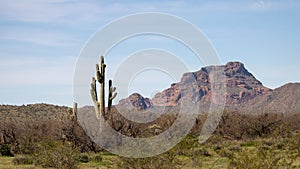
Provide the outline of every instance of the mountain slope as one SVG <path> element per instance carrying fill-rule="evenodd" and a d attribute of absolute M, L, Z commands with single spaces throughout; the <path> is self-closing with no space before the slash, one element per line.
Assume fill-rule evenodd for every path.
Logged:
<path fill-rule="evenodd" d="M 287 113 L 291 114 L 300 113 L 300 83 L 289 83 L 277 88 L 272 92 L 266 95 L 257 97 L 254 99 L 247 102 L 242 103 L 239 108 L 241 112 L 250 113 L 281 113 L 285 114 Z"/>

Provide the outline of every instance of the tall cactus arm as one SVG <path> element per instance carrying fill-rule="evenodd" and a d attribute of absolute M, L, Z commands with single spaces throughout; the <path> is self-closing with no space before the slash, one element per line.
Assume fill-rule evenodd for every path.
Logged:
<path fill-rule="evenodd" d="M 112 86 L 112 80 L 109 80 L 109 87 L 108 102 L 108 111 L 112 110 L 111 109 L 112 104 L 112 100 L 116 97 L 117 93 L 115 92 L 116 90 L 116 88 Z"/>
<path fill-rule="evenodd" d="M 93 77 L 92 79 L 90 93 L 91 91 L 91 96 L 93 101 L 96 114 L 97 118 L 99 118 L 100 114 L 100 105 L 98 101 L 96 86 L 96 79 Z"/>
<path fill-rule="evenodd" d="M 92 99 L 94 102 L 98 102 L 97 92 L 96 87 L 96 80 L 93 76 L 91 84 L 91 93 Z"/>

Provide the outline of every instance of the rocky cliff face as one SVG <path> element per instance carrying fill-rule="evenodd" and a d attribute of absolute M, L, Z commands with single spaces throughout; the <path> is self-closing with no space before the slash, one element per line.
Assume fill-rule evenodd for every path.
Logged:
<path fill-rule="evenodd" d="M 256 79 L 251 73 L 249 73 L 242 63 L 238 62 L 230 62 L 225 65 L 219 66 L 213 66 L 205 67 L 198 71 L 194 72 L 185 73 L 182 77 L 180 82 L 178 83 L 171 84 L 170 88 L 158 93 L 152 98 L 152 102 L 154 106 L 173 106 L 178 105 L 183 97 L 188 97 L 195 101 L 207 102 L 211 101 L 212 95 L 212 85 L 214 85 L 215 75 L 217 70 L 223 70 L 224 74 L 224 82 L 219 82 L 225 84 L 226 84 L 226 105 L 238 104 L 245 101 L 250 100 L 254 98 L 259 95 L 263 95 L 271 92 L 272 90 L 263 86 L 261 82 Z"/>

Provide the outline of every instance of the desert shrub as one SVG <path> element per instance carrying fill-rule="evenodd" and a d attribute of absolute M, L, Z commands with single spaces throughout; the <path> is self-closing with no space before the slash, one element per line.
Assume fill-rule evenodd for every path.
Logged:
<path fill-rule="evenodd" d="M 34 105 L 20 106 L 0 106 L 0 114 L 5 113 L 3 117 L 0 121 L 0 141 L 10 146 L 12 152 L 16 154 L 26 154 L 30 155 L 37 151 L 36 148 L 36 144 L 41 141 L 45 139 L 50 139 L 58 141 L 63 141 L 61 140 L 69 141 L 79 147 L 81 152 L 85 152 L 90 151 L 98 152 L 102 149 L 91 141 L 91 140 L 85 133 L 77 121 L 71 119 L 68 113 L 67 107 L 62 107 L 49 105 L 39 104 Z M 14 113 L 7 113 L 11 111 Z"/>
<path fill-rule="evenodd" d="M 95 155 L 95 156 L 91 158 L 91 161 L 98 163 L 102 162 L 102 156 L 100 155 Z"/>
<path fill-rule="evenodd" d="M 35 154 L 34 161 L 36 165 L 39 165 L 43 167 L 51 167 L 60 169 L 71 168 L 69 169 L 74 169 L 78 168 L 78 158 L 79 152 L 76 148 L 72 143 L 66 143 L 54 141 L 44 141 L 40 143 L 39 142 L 38 148 L 39 146 L 39 151 Z"/>
<path fill-rule="evenodd" d="M 242 150 L 242 148 L 238 146 L 231 146 L 227 149 L 233 152 L 241 152 Z"/>
<path fill-rule="evenodd" d="M 18 136 L 16 121 L 12 120 L 2 119 L 0 121 L 0 129 L 1 141 L 5 144 L 9 145 L 11 149 L 12 150 L 14 150 L 14 145 L 16 145 L 17 141 L 17 134 Z M 13 151 L 14 152 L 16 151 Z"/>
<path fill-rule="evenodd" d="M 190 155 L 192 156 L 188 157 L 191 159 L 192 163 L 192 167 L 193 167 L 197 168 L 202 167 L 203 163 L 203 161 L 202 157 L 204 153 L 205 155 L 206 151 L 204 152 L 201 150 L 194 150 L 194 153 Z"/>
<path fill-rule="evenodd" d="M 17 156 L 12 160 L 14 161 L 12 161 L 14 165 L 26 165 L 33 164 L 33 160 L 31 156 L 25 155 L 21 155 L 23 156 Z"/>
<path fill-rule="evenodd" d="M 201 144 L 201 146 L 198 142 L 198 137 L 192 136 L 193 135 L 188 135 L 187 137 L 174 147 L 170 150 L 162 154 L 153 157 L 136 159 L 137 158 L 132 158 L 118 157 L 112 161 L 113 168 L 134 169 L 154 169 L 158 168 L 171 169 L 181 168 L 180 165 L 186 165 L 182 163 L 185 163 L 190 166 L 196 168 L 202 167 L 202 163 L 203 159 L 201 159 L 205 156 L 206 157 L 212 156 L 211 154 L 205 146 L 205 145 Z M 184 156 L 190 159 L 189 162 L 185 161 L 179 161 L 181 160 L 175 157 L 178 156 Z"/>
<path fill-rule="evenodd" d="M 14 153 L 19 154 L 33 154 L 36 150 L 36 143 L 42 140 L 43 139 L 59 139 L 59 136 L 61 132 L 59 130 L 59 123 L 53 120 L 43 121 L 28 119 L 21 121 L 17 121 L 10 119 L 12 120 L 7 120 L 3 122 L 0 122 L 0 131 L 3 136 L 3 139 L 6 144 L 9 144 Z"/>
<path fill-rule="evenodd" d="M 280 124 L 274 128 L 270 135 L 270 137 L 276 139 L 285 138 L 292 137 L 292 129 L 291 124 L 288 123 L 290 122 L 285 122 L 281 124 Z"/>
<path fill-rule="evenodd" d="M 195 149 L 193 150 L 194 154 L 193 155 L 199 156 L 199 155 L 208 157 L 211 156 L 212 156 L 208 150 L 206 148 L 202 147 L 198 149 Z"/>
<path fill-rule="evenodd" d="M 173 152 L 177 155 L 185 156 L 192 160 L 191 166 L 197 168 L 202 167 L 202 161 L 203 156 L 210 156 L 210 154 L 204 146 L 203 144 L 199 144 L 198 139 L 199 138 L 193 135 L 189 135 L 178 144 L 173 148 L 169 151 L 172 152 Z"/>
<path fill-rule="evenodd" d="M 214 144 L 222 144 L 225 139 L 224 140 L 223 136 L 222 136 L 217 133 L 215 133 L 208 138 L 207 143 Z"/>
<path fill-rule="evenodd" d="M 222 148 L 222 147 L 218 145 L 214 147 L 213 149 L 217 154 Z"/>
<path fill-rule="evenodd" d="M 281 136 L 281 134 L 286 134 L 286 130 L 283 120 L 284 116 L 280 114 L 270 113 L 265 113 L 267 114 L 263 114 L 256 116 L 249 116 L 248 119 L 247 127 L 249 128 L 247 132 L 251 137 L 268 137 L 272 136 L 272 133 L 276 133 L 276 135 Z"/>
<path fill-rule="evenodd" d="M 283 150 L 285 147 L 285 143 L 280 142 L 276 144 L 276 148 L 279 150 Z"/>
<path fill-rule="evenodd" d="M 287 168 L 291 168 L 292 164 L 295 159 L 289 152 L 285 152 L 279 151 L 277 150 L 275 145 L 269 146 L 261 144 L 256 147 L 251 149 L 249 148 L 245 149 L 241 152 L 235 154 L 231 157 L 230 158 L 230 162 L 228 166 L 229 169 L 251 169 L 268 169 Z"/>
<path fill-rule="evenodd" d="M 29 132 L 27 135 L 25 134 L 18 139 L 18 143 L 19 143 L 17 147 L 16 145 L 16 149 L 19 155 L 20 154 L 29 154 L 27 155 L 34 154 L 37 150 L 38 152 L 36 145 L 37 147 L 37 139 L 36 141 L 34 137 L 37 137 L 35 136 L 32 137 L 32 135 L 36 132 Z"/>
<path fill-rule="evenodd" d="M 261 114 L 242 114 L 238 112 L 231 111 L 225 110 L 223 114 L 218 127 L 215 132 L 215 134 L 220 135 L 228 139 L 235 139 L 239 140 L 244 139 L 248 139 L 268 137 L 268 138 L 273 137 L 286 137 L 290 135 L 291 127 L 288 121 L 283 120 L 287 118 L 280 114 L 271 113 Z"/>
<path fill-rule="evenodd" d="M 88 163 L 89 162 L 89 158 L 88 155 L 84 154 L 80 154 L 82 155 L 79 155 L 78 160 L 79 162 L 84 163 Z"/>
<path fill-rule="evenodd" d="M 0 150 L 0 154 L 3 156 L 13 157 L 14 156 L 10 149 L 10 148 L 8 144 L 3 144 L 2 146 L 1 144 Z"/>
<path fill-rule="evenodd" d="M 155 169 L 159 168 L 170 169 L 174 169 L 178 168 L 178 163 L 175 159 L 175 153 L 171 152 L 167 152 L 160 155 L 152 157 L 146 158 L 135 158 L 119 157 L 115 159 L 111 162 L 112 164 L 112 168 L 115 168 L 120 169 L 118 168 L 127 169 Z"/>
<path fill-rule="evenodd" d="M 191 156 L 194 152 L 195 148 L 199 147 L 198 138 L 190 135 L 188 135 L 188 136 L 175 146 L 172 150 L 177 155 Z"/>
<path fill-rule="evenodd" d="M 300 133 L 298 133 L 296 134 L 290 138 L 288 139 L 287 139 L 286 143 L 287 141 L 288 150 L 290 153 L 294 153 L 292 154 L 296 157 L 294 158 L 299 158 L 300 156 Z"/>
<path fill-rule="evenodd" d="M 237 113 L 238 112 L 233 112 L 226 110 L 225 110 L 220 120 L 219 126 L 217 128 L 215 132 L 217 134 L 222 136 L 226 138 L 233 139 L 242 139 L 247 132 L 247 118 L 245 115 Z"/>
<path fill-rule="evenodd" d="M 61 127 L 61 128 L 66 139 L 68 141 L 72 142 L 75 146 L 79 148 L 80 152 L 87 152 L 92 151 L 96 153 L 100 151 L 102 149 L 90 139 L 89 136 L 87 136 L 85 132 L 79 123 L 74 119 L 71 120 L 68 120 L 64 121 Z"/>
<path fill-rule="evenodd" d="M 231 151 L 226 148 L 223 148 L 217 153 L 222 157 L 232 158 L 233 154 Z"/>
<path fill-rule="evenodd" d="M 240 146 L 243 147 L 253 147 L 257 145 L 258 143 L 255 141 L 246 141 L 248 142 L 241 143 Z"/>

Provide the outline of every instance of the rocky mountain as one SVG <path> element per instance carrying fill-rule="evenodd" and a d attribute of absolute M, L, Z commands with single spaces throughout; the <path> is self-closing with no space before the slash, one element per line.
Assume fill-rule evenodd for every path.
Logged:
<path fill-rule="evenodd" d="M 141 95 L 138 93 L 132 93 L 128 98 L 120 100 L 118 105 L 116 106 L 121 106 L 123 108 L 129 109 L 133 109 L 142 110 L 150 108 L 152 105 L 152 103 L 149 98 L 145 98 Z"/>
<path fill-rule="evenodd" d="M 237 62 L 229 62 L 225 65 L 204 67 L 195 72 L 190 72 L 183 74 L 180 82 L 171 84 L 170 87 L 156 94 L 152 99 L 146 98 L 137 93 L 130 95 L 129 98 L 121 100 L 118 105 L 121 106 L 134 108 L 138 110 L 142 110 L 147 109 L 153 106 L 166 106 L 173 107 L 179 105 L 182 99 L 186 97 L 190 98 L 194 101 L 200 101 L 202 106 L 208 105 L 212 102 L 215 104 L 219 103 L 212 98 L 212 88 L 215 83 L 213 82 L 218 71 L 222 70 L 224 77 L 220 83 L 226 86 L 226 101 L 225 105 L 227 109 L 230 109 L 244 113 L 287 113 L 285 112 L 294 113 L 300 113 L 300 83 L 290 83 L 273 90 L 266 87 L 249 72 L 245 67 L 243 63 Z"/>
<path fill-rule="evenodd" d="M 119 105 L 123 105 L 136 107 L 139 110 L 146 109 L 152 106 L 170 106 L 172 107 L 180 104 L 181 100 L 186 97 L 191 99 L 194 101 L 200 101 L 204 105 L 208 105 L 212 100 L 214 104 L 218 104 L 218 101 L 212 97 L 212 87 L 217 88 L 216 85 L 219 85 L 214 81 L 220 80 L 219 84 L 226 85 L 224 93 L 226 94 L 226 101 L 225 106 L 230 107 L 236 107 L 243 103 L 247 102 L 256 98 L 260 96 L 264 97 L 273 93 L 272 90 L 262 85 L 262 83 L 253 76 L 245 67 L 243 63 L 237 62 L 229 62 L 225 65 L 215 66 L 202 67 L 199 71 L 194 72 L 190 72 L 183 74 L 180 82 L 171 84 L 170 88 L 166 89 L 161 92 L 157 93 L 151 100 L 147 98 L 146 99 L 142 96 L 136 93 L 132 94 L 129 98 L 121 100 Z M 223 74 L 221 79 L 216 77 L 220 73 L 220 69 Z"/>
<path fill-rule="evenodd" d="M 241 103 L 252 99 L 257 96 L 266 94 L 271 92 L 272 90 L 268 88 L 263 86 L 261 82 L 256 79 L 251 73 L 249 73 L 242 63 L 238 62 L 230 62 L 225 65 L 205 67 L 198 71 L 186 73 L 182 76 L 181 81 L 177 83 L 171 84 L 171 87 L 161 92 L 156 94 L 152 99 L 153 105 L 158 106 L 174 106 L 179 104 L 182 97 L 188 97 L 195 101 L 200 101 L 209 102 L 212 97 L 212 85 L 216 82 L 212 82 L 216 79 L 215 77 L 217 72 L 221 70 L 224 72 L 224 77 L 220 83 L 226 84 L 226 101 L 226 105 L 240 104 Z"/>

